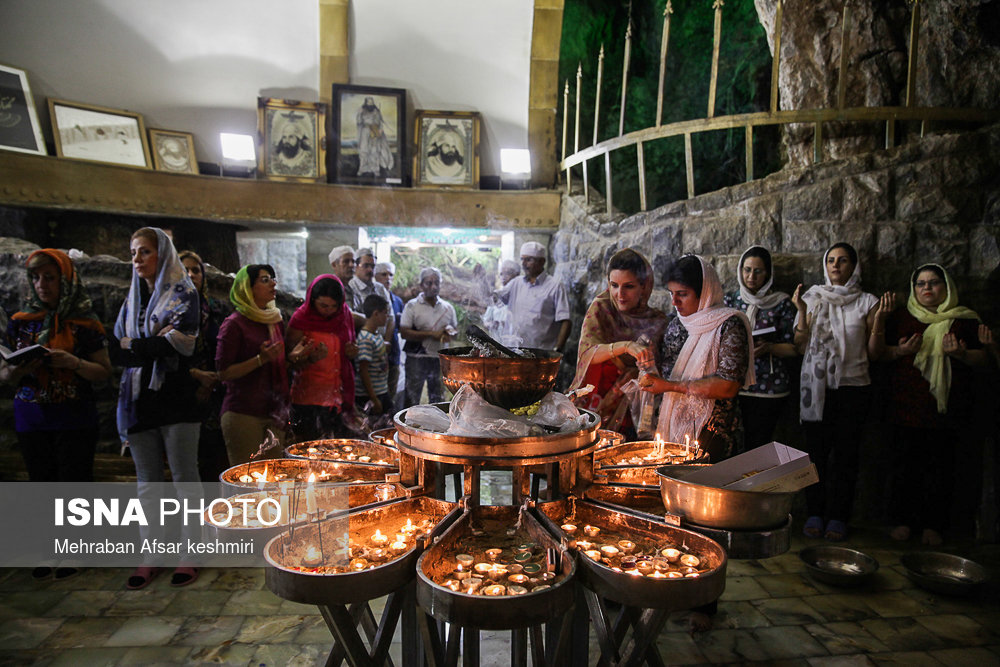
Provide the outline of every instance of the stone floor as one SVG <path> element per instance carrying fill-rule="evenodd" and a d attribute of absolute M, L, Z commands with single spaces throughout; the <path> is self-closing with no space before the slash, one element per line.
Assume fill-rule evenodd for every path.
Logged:
<path fill-rule="evenodd" d="M 811 540 L 795 536 L 790 552 L 772 559 L 732 561 L 712 630 L 691 634 L 682 614 L 672 616 L 658 639 L 659 652 L 667 664 L 710 664 L 745 663 L 831 665 L 903 664 L 908 665 L 1000 665 L 1000 585 L 992 583 L 976 598 L 946 597 L 915 588 L 904 575 L 898 556 L 918 546 L 894 543 L 876 529 L 861 529 L 847 542 L 877 558 L 882 566 L 870 587 L 840 590 L 811 580 L 797 555 Z M 262 569 L 204 570 L 196 583 L 180 590 L 169 587 L 169 577 L 163 574 L 144 591 L 125 590 L 126 569 L 87 569 L 75 578 L 62 581 L 33 582 L 27 569 L 0 569 L 0 664 L 79 665 L 227 664 L 240 665 L 322 665 L 333 641 L 317 609 L 283 600 L 267 590 Z M 510 633 L 482 633 L 482 665 L 509 664 Z M 1000 547 L 946 544 L 944 550 L 970 556 L 990 568 L 995 583 L 1000 579 Z M 591 664 L 596 663 L 599 650 L 591 637 Z M 399 643 L 389 653 L 399 665 Z M 378 615 L 381 600 L 372 605 Z"/>

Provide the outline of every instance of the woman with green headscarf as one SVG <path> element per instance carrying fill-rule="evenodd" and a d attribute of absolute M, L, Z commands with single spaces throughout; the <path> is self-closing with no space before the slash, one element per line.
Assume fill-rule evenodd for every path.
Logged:
<path fill-rule="evenodd" d="M 271 457 L 282 454 L 280 447 L 265 453 L 263 443 L 284 446 L 290 410 L 282 314 L 275 305 L 276 282 L 274 269 L 270 265 L 253 264 L 240 268 L 229 293 L 236 311 L 223 322 L 217 339 L 216 362 L 220 380 L 226 384 L 226 394 L 221 410 L 221 424 L 230 464 L 235 465 L 246 462 L 258 455 Z M 300 345 L 292 352 L 296 355 L 308 354 L 308 350 L 299 350 Z M 276 444 L 267 438 L 269 430 L 277 440 Z"/>
<path fill-rule="evenodd" d="M 888 420 L 892 427 L 894 457 L 890 517 L 895 526 L 889 534 L 900 542 L 909 539 L 911 528 L 922 528 L 922 543 L 935 546 L 943 542 L 942 534 L 947 524 L 954 458 L 950 450 L 958 437 L 959 425 L 970 418 L 973 405 L 972 386 L 972 367 L 986 364 L 987 358 L 978 337 L 978 314 L 958 304 L 957 289 L 945 269 L 938 264 L 925 264 L 912 273 L 910 293 L 905 311 L 894 312 L 895 295 L 889 291 L 881 298 L 868 343 L 870 358 L 891 362 L 889 375 Z"/>

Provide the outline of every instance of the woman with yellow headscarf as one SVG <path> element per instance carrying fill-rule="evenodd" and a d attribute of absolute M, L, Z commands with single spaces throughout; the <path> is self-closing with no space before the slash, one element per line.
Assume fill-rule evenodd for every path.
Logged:
<path fill-rule="evenodd" d="M 957 289 L 945 269 L 938 264 L 925 264 L 913 272 L 906 311 L 893 312 L 896 297 L 890 292 L 881 298 L 868 343 L 870 358 L 891 362 L 888 416 L 893 428 L 893 451 L 897 459 L 893 472 L 890 517 L 895 526 L 889 534 L 896 540 L 908 540 L 913 527 L 922 528 L 922 543 L 934 546 L 941 544 L 947 523 L 954 458 L 950 452 L 957 437 L 958 425 L 970 417 L 972 406 L 972 367 L 985 364 L 988 359 L 978 339 L 979 318 L 975 312 L 958 304 Z"/>

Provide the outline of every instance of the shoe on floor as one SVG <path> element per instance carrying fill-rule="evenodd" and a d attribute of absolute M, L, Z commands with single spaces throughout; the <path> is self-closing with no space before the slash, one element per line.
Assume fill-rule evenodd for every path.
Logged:
<path fill-rule="evenodd" d="M 900 525 L 893 528 L 889 533 L 890 538 L 896 541 L 906 541 L 910 539 L 911 533 L 909 526 L 904 525 Z"/>
<path fill-rule="evenodd" d="M 33 569 L 31 575 L 34 580 L 39 581 L 44 580 L 52 576 L 53 572 L 53 568 L 44 566 L 40 566 Z"/>
<path fill-rule="evenodd" d="M 188 567 L 184 567 L 183 566 L 175 569 L 174 573 L 172 575 L 170 585 L 173 587 L 183 587 L 192 584 L 198 579 L 199 573 L 198 568 Z"/>
<path fill-rule="evenodd" d="M 144 588 L 150 584 L 152 580 L 156 577 L 160 570 L 159 568 L 142 566 L 137 568 L 133 572 L 129 577 L 127 583 L 127 588 L 131 590 L 139 590 Z"/>
<path fill-rule="evenodd" d="M 846 524 L 842 521 L 838 520 L 830 520 L 826 526 L 824 537 L 827 541 L 840 542 L 845 540 L 848 532 Z"/>
<path fill-rule="evenodd" d="M 824 525 L 822 517 L 818 516 L 810 516 L 805 523 L 803 529 L 803 534 L 807 537 L 814 538 L 818 538 L 822 537 L 823 525 Z"/>
<path fill-rule="evenodd" d="M 926 527 L 923 531 L 921 540 L 922 544 L 930 546 L 940 546 L 943 542 L 943 536 L 937 531 Z"/>
<path fill-rule="evenodd" d="M 60 567 L 55 570 L 54 580 L 59 581 L 71 578 L 79 574 L 80 570 L 75 567 Z"/>

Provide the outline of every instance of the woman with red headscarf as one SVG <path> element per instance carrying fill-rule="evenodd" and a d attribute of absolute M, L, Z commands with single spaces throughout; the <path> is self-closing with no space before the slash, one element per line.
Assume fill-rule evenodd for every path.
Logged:
<path fill-rule="evenodd" d="M 93 461 L 98 434 L 98 416 L 92 383 L 106 380 L 111 372 L 105 332 L 92 308 L 91 301 L 70 258 L 59 249 L 41 249 L 30 254 L 26 262 L 31 292 L 24 310 L 13 315 L 7 329 L 6 346 L 14 351 L 38 344 L 48 349 L 45 357 L 15 365 L 0 362 L 0 380 L 15 384 L 14 413 L 18 441 L 31 481 L 92 481 Z"/>
<path fill-rule="evenodd" d="M 352 352 L 356 353 L 353 317 L 346 303 L 343 285 L 336 276 L 324 274 L 314 279 L 307 292 L 305 301 L 290 318 L 285 342 L 291 348 L 304 341 L 306 353 L 288 357 L 294 372 L 291 390 L 292 412 L 292 428 L 297 441 L 321 439 L 344 434 L 345 430 L 342 414 L 350 410 L 354 403 L 354 371 L 348 355 Z"/>
<path fill-rule="evenodd" d="M 647 260 L 636 251 L 626 248 L 615 253 L 608 262 L 608 288 L 597 297 L 588 309 L 584 319 L 579 344 L 576 374 L 570 388 L 575 389 L 589 384 L 595 386 L 595 391 L 583 399 L 585 407 L 599 412 L 605 428 L 621 431 L 632 429 L 627 410 L 628 402 L 623 400 L 622 385 L 638 375 L 635 359 L 647 345 L 655 347 L 662 336 L 668 321 L 663 311 L 647 306 L 653 286 L 652 270 Z M 646 341 L 638 342 L 643 335 Z"/>

